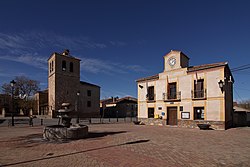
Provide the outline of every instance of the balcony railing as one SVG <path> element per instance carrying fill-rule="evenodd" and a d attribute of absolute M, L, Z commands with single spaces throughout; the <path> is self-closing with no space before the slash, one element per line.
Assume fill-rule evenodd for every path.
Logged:
<path fill-rule="evenodd" d="M 166 101 L 176 101 L 181 100 L 181 91 L 177 92 L 173 92 L 163 93 L 163 100 Z"/>
<path fill-rule="evenodd" d="M 193 99 L 205 99 L 207 95 L 206 94 L 206 89 L 202 89 L 204 90 L 191 90 L 192 98 Z"/>
<path fill-rule="evenodd" d="M 147 94 L 146 96 L 146 100 L 149 101 L 155 101 L 155 94 Z"/>

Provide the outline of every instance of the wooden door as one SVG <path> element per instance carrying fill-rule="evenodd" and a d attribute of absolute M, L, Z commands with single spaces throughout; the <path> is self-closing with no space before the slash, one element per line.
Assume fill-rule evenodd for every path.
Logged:
<path fill-rule="evenodd" d="M 167 124 L 170 125 L 177 125 L 177 107 L 171 107 L 167 108 Z"/>

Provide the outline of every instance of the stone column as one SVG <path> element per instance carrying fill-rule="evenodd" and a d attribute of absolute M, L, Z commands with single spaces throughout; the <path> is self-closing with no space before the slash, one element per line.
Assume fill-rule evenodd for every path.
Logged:
<path fill-rule="evenodd" d="M 24 115 L 23 110 L 21 108 L 19 113 L 21 114 L 19 115 Z"/>
<path fill-rule="evenodd" d="M 29 115 L 33 115 L 33 110 L 31 108 L 29 111 Z"/>
<path fill-rule="evenodd" d="M 2 108 L 2 113 L 1 117 L 5 117 L 5 108 Z"/>

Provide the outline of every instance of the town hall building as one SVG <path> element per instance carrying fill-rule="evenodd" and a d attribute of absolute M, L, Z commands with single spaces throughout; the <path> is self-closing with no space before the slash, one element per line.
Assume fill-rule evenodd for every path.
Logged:
<path fill-rule="evenodd" d="M 184 127 L 190 127 L 195 128 L 199 124 L 209 124 L 214 129 L 226 129 L 232 126 L 233 122 L 233 86 L 234 80 L 227 62 L 223 62 L 196 66 L 189 66 L 189 57 L 180 51 L 172 51 L 164 56 L 164 71 L 156 75 L 139 79 L 137 80 L 138 90 L 138 119 L 146 124 L 157 125 L 166 125 Z"/>

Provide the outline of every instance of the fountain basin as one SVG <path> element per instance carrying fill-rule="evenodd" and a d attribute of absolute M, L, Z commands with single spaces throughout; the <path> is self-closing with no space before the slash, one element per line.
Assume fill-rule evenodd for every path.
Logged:
<path fill-rule="evenodd" d="M 44 127 L 43 134 L 43 138 L 49 140 L 53 140 L 55 141 L 60 140 L 75 139 L 79 139 L 86 138 L 88 135 L 88 126 L 84 125 L 76 125 L 68 127 L 66 127 L 62 125 L 50 125 L 52 126 L 48 126 Z"/>

